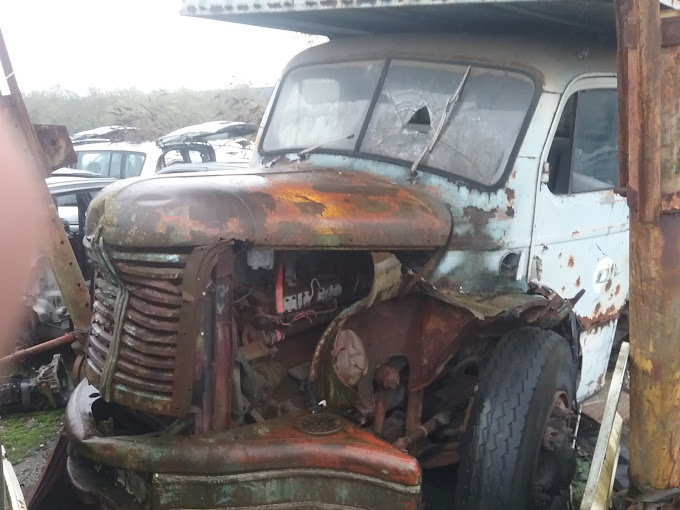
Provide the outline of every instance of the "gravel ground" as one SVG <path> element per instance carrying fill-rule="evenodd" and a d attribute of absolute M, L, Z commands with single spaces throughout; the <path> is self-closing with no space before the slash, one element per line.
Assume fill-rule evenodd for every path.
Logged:
<path fill-rule="evenodd" d="M 18 479 L 23 491 L 25 500 L 29 501 L 34 491 L 43 469 L 49 458 L 56 443 L 57 435 L 54 438 L 46 440 L 42 447 L 40 447 L 23 460 L 13 466 Z"/>

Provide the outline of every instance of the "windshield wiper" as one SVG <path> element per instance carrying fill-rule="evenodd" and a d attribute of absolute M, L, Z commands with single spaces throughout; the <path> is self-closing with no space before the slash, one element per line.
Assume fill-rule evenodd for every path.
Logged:
<path fill-rule="evenodd" d="M 409 180 L 410 181 L 415 177 L 419 166 L 426 155 L 430 154 L 438 141 L 447 123 L 450 118 L 455 106 L 458 102 L 465 86 L 471 70 L 471 66 L 468 66 L 463 77 L 455 90 L 446 103 L 444 115 L 443 115 L 439 124 L 430 141 L 413 163 L 410 173 Z"/>
<path fill-rule="evenodd" d="M 328 145 L 345 140 L 350 140 L 355 137 L 354 133 L 349 135 L 336 139 L 328 141 L 322 143 L 302 150 L 297 153 L 297 156 L 302 160 L 306 158 L 310 154 Z"/>

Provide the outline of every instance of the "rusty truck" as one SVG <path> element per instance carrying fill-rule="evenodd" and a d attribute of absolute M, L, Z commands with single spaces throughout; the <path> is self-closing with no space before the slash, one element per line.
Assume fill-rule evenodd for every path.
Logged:
<path fill-rule="evenodd" d="M 171 173 L 116 182 L 92 200 L 87 214 L 85 246 L 96 267 L 91 324 L 80 381 L 69 403 L 65 423 L 69 446 L 68 475 L 83 498 L 109 509 L 420 509 L 423 472 L 450 465 L 455 494 L 446 504 L 455 509 L 566 509 L 574 464 L 573 438 L 579 402 L 602 387 L 612 345 L 628 296 L 628 205 L 618 194 L 616 52 L 612 2 L 512 2 L 432 1 L 396 6 L 386 0 L 282 4 L 235 0 L 184 0 L 183 14 L 329 35 L 330 41 L 296 55 L 283 72 L 261 124 L 250 168 L 201 163 L 176 165 Z"/>

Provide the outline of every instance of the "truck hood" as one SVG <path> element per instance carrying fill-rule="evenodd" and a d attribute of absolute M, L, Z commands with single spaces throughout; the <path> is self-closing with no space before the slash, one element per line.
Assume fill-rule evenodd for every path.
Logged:
<path fill-rule="evenodd" d="M 452 221 L 448 208 L 433 196 L 408 184 L 401 184 L 367 173 L 309 167 L 303 170 L 295 167 L 281 171 L 279 166 L 276 173 L 243 169 L 237 174 L 229 173 L 175 174 L 120 181 L 101 192 L 91 203 L 87 216 L 86 233 L 90 237 L 99 226 L 104 240 L 109 245 L 132 247 L 196 246 L 209 244 L 222 240 L 238 240 L 251 242 L 255 245 L 286 248 L 399 249 L 431 249 L 445 245 L 451 231 Z"/>

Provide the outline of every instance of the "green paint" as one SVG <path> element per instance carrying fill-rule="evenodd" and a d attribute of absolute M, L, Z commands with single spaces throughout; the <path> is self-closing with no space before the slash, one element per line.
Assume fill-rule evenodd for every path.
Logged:
<path fill-rule="evenodd" d="M 337 487 L 335 493 L 336 491 L 336 502 L 344 504 L 348 502 L 350 497 L 350 490 L 346 485 L 342 484 Z"/>
<path fill-rule="evenodd" d="M 264 487 L 265 501 L 268 503 L 274 503 L 291 498 L 290 495 L 291 484 L 285 482 L 289 481 L 285 479 L 273 479 L 265 481 Z"/>

